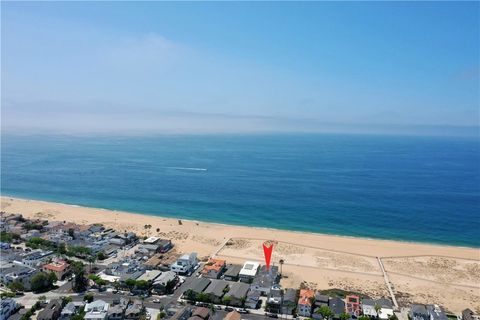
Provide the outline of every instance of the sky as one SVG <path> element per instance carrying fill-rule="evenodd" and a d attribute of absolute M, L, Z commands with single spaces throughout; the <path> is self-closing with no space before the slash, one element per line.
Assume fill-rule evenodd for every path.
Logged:
<path fill-rule="evenodd" d="M 480 2 L 115 2 L 1 2 L 1 112 L 2 132 L 118 133 L 218 133 L 299 132 L 416 133 L 478 135 L 480 88 Z"/>

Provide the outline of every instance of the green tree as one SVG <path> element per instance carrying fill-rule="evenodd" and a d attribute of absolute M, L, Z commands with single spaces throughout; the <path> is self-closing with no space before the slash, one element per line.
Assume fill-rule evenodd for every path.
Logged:
<path fill-rule="evenodd" d="M 24 287 L 22 283 L 18 281 L 15 281 L 8 285 L 8 287 L 9 289 L 14 292 L 20 292 L 24 291 Z"/>
<path fill-rule="evenodd" d="M 158 312 L 157 319 L 158 320 L 162 319 L 166 317 L 166 313 L 163 311 L 162 310 L 159 314 Z"/>
<path fill-rule="evenodd" d="M 55 273 L 54 272 L 50 272 L 48 275 L 49 277 L 49 282 L 53 285 L 56 281 L 57 283 L 58 279 Z"/>
<path fill-rule="evenodd" d="M 358 316 L 358 320 L 370 320 L 370 317 L 363 315 L 359 317 Z"/>
<path fill-rule="evenodd" d="M 86 295 L 85 293 L 84 300 L 85 301 L 88 303 L 91 303 L 93 301 L 94 297 L 92 293 L 87 293 Z"/>
<path fill-rule="evenodd" d="M 331 319 L 333 316 L 334 315 L 332 311 L 329 307 L 324 305 L 325 306 L 321 306 L 316 312 L 317 314 L 321 314 L 324 319 Z"/>
<path fill-rule="evenodd" d="M 232 300 L 231 296 L 227 295 L 222 298 L 222 302 L 227 306 L 229 306 Z"/>
<path fill-rule="evenodd" d="M 57 248 L 57 252 L 62 255 L 63 255 L 67 253 L 67 251 L 65 243 L 61 243 L 59 244 L 58 244 Z"/>
<path fill-rule="evenodd" d="M 53 278 L 48 274 L 44 272 L 39 272 L 31 278 L 31 288 L 33 292 L 43 292 L 49 290 L 53 285 Z"/>
<path fill-rule="evenodd" d="M 379 304 L 375 304 L 374 308 L 376 312 L 377 318 L 381 315 L 380 314 L 381 306 Z"/>
<path fill-rule="evenodd" d="M 73 290 L 76 292 L 82 292 L 86 290 L 87 284 L 87 280 L 85 276 L 85 272 L 84 265 L 82 262 L 76 261 L 71 261 L 72 270 L 74 277 L 73 286 Z"/>
<path fill-rule="evenodd" d="M 280 259 L 279 261 L 280 267 L 280 274 L 282 277 L 283 273 L 283 269 L 284 259 Z"/>
<path fill-rule="evenodd" d="M 202 292 L 197 295 L 197 300 L 203 302 L 209 302 L 209 296 L 205 293 Z"/>
<path fill-rule="evenodd" d="M 351 317 L 350 316 L 348 313 L 344 312 L 341 314 L 340 315 L 340 320 L 347 320 Z"/>
<path fill-rule="evenodd" d="M 97 255 L 97 259 L 99 260 L 103 260 L 107 259 L 107 258 L 106 254 L 102 251 L 100 252 L 98 252 Z"/>
<path fill-rule="evenodd" d="M 140 290 L 145 290 L 149 289 L 150 285 L 148 281 L 144 280 L 139 280 L 135 282 L 135 287 Z"/>
<path fill-rule="evenodd" d="M 133 279 L 129 278 L 130 279 L 125 280 L 125 285 L 131 290 L 135 287 L 136 283 L 137 282 Z"/>

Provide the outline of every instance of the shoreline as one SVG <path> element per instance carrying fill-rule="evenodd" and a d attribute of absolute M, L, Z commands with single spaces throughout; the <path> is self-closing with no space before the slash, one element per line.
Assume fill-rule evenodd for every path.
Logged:
<path fill-rule="evenodd" d="M 8 198 L 18 200 L 39 202 L 47 205 L 52 204 L 64 206 L 69 206 L 77 208 L 84 208 L 88 209 L 101 210 L 106 212 L 110 212 L 143 216 L 161 219 L 181 220 L 193 223 L 209 224 L 228 228 L 233 227 L 246 228 L 259 230 L 272 231 L 272 232 L 279 231 L 298 234 L 299 235 L 323 236 L 330 237 L 336 237 L 354 240 L 359 239 L 370 241 L 379 241 L 401 243 L 419 245 L 426 245 L 440 247 L 445 247 L 467 249 L 473 249 L 480 250 L 480 246 L 473 246 L 459 245 L 435 242 L 398 239 L 390 239 L 379 237 L 378 238 L 352 235 L 344 235 L 332 233 L 295 230 L 283 228 L 265 227 L 261 227 L 253 225 L 243 224 L 233 224 L 223 223 L 205 220 L 198 220 L 179 217 L 173 217 L 144 212 L 138 212 L 121 210 L 105 208 L 79 204 L 75 204 L 53 201 L 44 200 L 6 195 L 8 194 L 1 194 L 1 199 Z"/>
<path fill-rule="evenodd" d="M 7 213 L 18 213 L 27 218 L 74 222 L 78 224 L 100 223 L 107 227 L 122 231 L 132 231 L 141 236 L 156 236 L 172 240 L 175 254 L 197 252 L 200 259 L 205 259 L 213 254 L 229 263 L 242 264 L 246 261 L 264 261 L 262 245 L 265 240 L 271 240 L 276 243 L 272 254 L 272 265 L 278 265 L 280 260 L 284 260 L 283 270 L 286 277 L 281 281 L 284 288 L 297 288 L 302 284 L 315 289 L 331 289 L 335 288 L 362 293 L 374 298 L 388 297 L 389 295 L 379 263 L 380 258 L 402 304 L 435 302 L 454 312 L 459 312 L 468 307 L 480 308 L 480 249 L 454 246 L 362 238 L 348 236 L 321 234 L 265 228 L 238 226 L 184 219 L 179 219 L 105 209 L 85 207 L 73 204 L 64 204 L 38 200 L 31 200 L 1 195 L 1 210 Z M 151 229 L 145 229 L 145 225 L 151 225 Z"/>

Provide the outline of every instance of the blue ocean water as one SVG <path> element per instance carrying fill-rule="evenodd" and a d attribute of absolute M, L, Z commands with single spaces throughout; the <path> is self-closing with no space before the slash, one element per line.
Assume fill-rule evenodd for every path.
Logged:
<path fill-rule="evenodd" d="M 480 247 L 480 146 L 478 138 L 462 138 L 362 135 L 299 134 L 295 135 L 243 135 L 112 137 L 22 136 L 2 135 L 1 194 L 13 196 L 204 221 L 344 235 Z"/>

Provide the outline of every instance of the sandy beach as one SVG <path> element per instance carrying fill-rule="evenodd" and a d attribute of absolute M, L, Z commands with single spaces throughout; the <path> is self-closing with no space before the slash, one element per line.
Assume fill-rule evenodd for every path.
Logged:
<path fill-rule="evenodd" d="M 80 223 L 85 224 L 100 223 L 118 230 L 132 231 L 142 235 L 153 235 L 172 239 L 179 252 L 197 252 L 201 258 L 213 255 L 226 259 L 228 263 L 242 263 L 245 259 L 263 261 L 261 245 L 266 239 L 276 242 L 272 259 L 276 265 L 280 259 L 284 259 L 283 272 L 287 277 L 281 281 L 284 287 L 298 287 L 301 282 L 315 289 L 336 288 L 359 291 L 374 297 L 388 297 L 388 292 L 378 258 L 382 261 L 400 305 L 413 302 L 424 303 L 437 303 L 444 306 L 448 311 L 457 313 L 467 307 L 480 311 L 480 249 L 348 237 L 216 224 L 184 220 L 180 223 L 175 219 L 116 211 L 107 210 L 7 197 L 1 197 L 1 210 L 10 213 L 19 213 L 27 217 Z M 152 225 L 150 231 L 146 231 L 144 225 Z"/>

